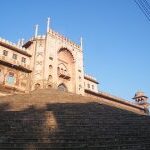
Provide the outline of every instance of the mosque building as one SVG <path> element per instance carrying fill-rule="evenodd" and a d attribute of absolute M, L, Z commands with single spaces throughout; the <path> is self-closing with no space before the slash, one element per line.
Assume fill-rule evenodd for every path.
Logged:
<path fill-rule="evenodd" d="M 100 98 L 107 103 L 109 103 L 112 105 L 119 106 L 125 109 L 143 111 L 148 105 L 147 101 L 148 97 L 142 92 L 137 92 L 134 98 L 136 103 L 132 104 L 132 103 L 125 100 L 109 94 L 98 90 L 98 81 L 93 77 L 85 74 L 84 70 L 83 53 L 83 43 L 81 37 L 80 45 L 73 42 L 69 39 L 51 29 L 50 26 L 50 18 L 48 18 L 47 23 L 47 30 L 45 35 L 38 35 L 38 25 L 36 25 L 35 31 L 35 35 L 31 39 L 24 43 L 22 39 L 16 44 L 15 44 L 0 37 L 0 96 L 2 91 L 7 90 L 18 92 L 29 92 L 37 89 L 41 89 L 52 88 L 77 94 L 85 96 L 91 96 L 96 98 Z"/>
<path fill-rule="evenodd" d="M 0 81 L 1 85 L 7 88 L 14 89 L 20 91 L 31 91 L 36 89 L 47 88 L 57 88 L 61 90 L 83 95 L 85 95 L 85 88 L 94 92 L 98 92 L 98 84 L 97 80 L 93 77 L 86 75 L 85 74 L 83 66 L 83 56 L 82 37 L 79 45 L 73 42 L 69 39 L 51 29 L 50 26 L 50 18 L 48 18 L 47 27 L 47 31 L 45 35 L 38 35 L 38 25 L 36 25 L 35 36 L 33 37 L 25 43 L 23 43 L 23 40 L 19 41 L 17 45 L 1 38 L 0 41 Z"/>

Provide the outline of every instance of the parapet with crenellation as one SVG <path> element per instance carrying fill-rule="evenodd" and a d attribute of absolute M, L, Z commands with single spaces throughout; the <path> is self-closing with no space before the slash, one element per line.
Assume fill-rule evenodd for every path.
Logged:
<path fill-rule="evenodd" d="M 48 33 L 52 36 L 62 41 L 67 43 L 75 48 L 80 49 L 81 49 L 81 46 L 72 41 L 68 38 L 57 32 L 51 29 L 50 28 Z"/>

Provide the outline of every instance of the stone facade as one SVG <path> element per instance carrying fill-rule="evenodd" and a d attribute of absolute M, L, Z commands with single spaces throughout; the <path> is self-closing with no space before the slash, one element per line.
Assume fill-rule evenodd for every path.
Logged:
<path fill-rule="evenodd" d="M 102 92 L 98 90 L 98 84 L 97 80 L 93 77 L 85 74 L 83 64 L 83 53 L 82 38 L 79 45 L 73 42 L 67 38 L 55 31 L 49 28 L 49 18 L 48 20 L 47 27 L 47 31 L 45 35 L 38 35 L 38 27 L 36 25 L 35 36 L 23 44 L 23 41 L 19 41 L 17 45 L 1 38 L 0 39 L 0 97 L 7 94 L 1 91 L 6 90 L 27 92 L 32 91 L 38 89 L 53 88 L 90 97 L 98 99 L 102 102 L 118 107 L 129 110 L 135 111 L 139 113 L 144 111 L 148 108 L 144 106 L 139 106 L 127 101 L 111 95 L 107 93 Z M 135 98 L 139 103 L 139 100 L 148 99 L 148 97 L 144 96 L 140 97 L 135 94 Z"/>
<path fill-rule="evenodd" d="M 3 39 L 0 39 L 0 86 L 2 86 L 6 88 L 13 89 L 13 90 L 26 91 L 30 89 L 29 82 L 31 75 L 30 65 L 31 55 L 26 51 L 28 50 L 24 49 L 23 48 L 18 46 Z"/>
<path fill-rule="evenodd" d="M 88 76 L 84 74 L 83 59 L 83 53 L 82 42 L 80 46 L 67 38 L 60 34 L 49 28 L 47 30 L 46 34 L 42 36 L 38 35 L 36 27 L 36 32 L 34 37 L 21 46 L 16 45 L 3 39 L 0 39 L 0 83 L 2 86 L 6 86 L 14 88 L 17 90 L 26 91 L 31 91 L 40 88 L 56 88 L 70 92 L 78 94 L 85 95 L 85 89 L 91 90 L 98 93 L 98 83 L 95 78 Z"/>

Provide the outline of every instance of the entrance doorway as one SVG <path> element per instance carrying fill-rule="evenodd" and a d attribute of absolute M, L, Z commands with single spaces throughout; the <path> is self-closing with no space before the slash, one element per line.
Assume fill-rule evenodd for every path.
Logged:
<path fill-rule="evenodd" d="M 59 91 L 63 91 L 67 92 L 68 90 L 66 86 L 62 83 L 62 84 L 59 85 L 58 88 Z"/>

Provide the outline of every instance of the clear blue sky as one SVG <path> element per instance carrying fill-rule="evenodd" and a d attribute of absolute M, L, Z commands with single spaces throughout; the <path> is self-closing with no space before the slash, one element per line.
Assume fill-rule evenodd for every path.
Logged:
<path fill-rule="evenodd" d="M 130 100 L 138 89 L 143 90 L 150 97 L 150 23 L 135 4 L 133 0 L 4 0 L 0 2 L 0 36 L 16 43 L 19 38 L 25 38 L 26 40 L 34 34 L 34 25 L 39 23 L 40 29 L 40 34 L 44 34 L 46 30 L 46 21 L 48 16 L 50 16 L 52 21 L 51 26 L 53 29 L 63 34 L 78 43 L 81 35 L 83 36 L 84 44 L 84 61 L 85 71 L 90 74 L 95 76 L 100 82 L 100 90 L 105 91 L 117 96 Z"/>

